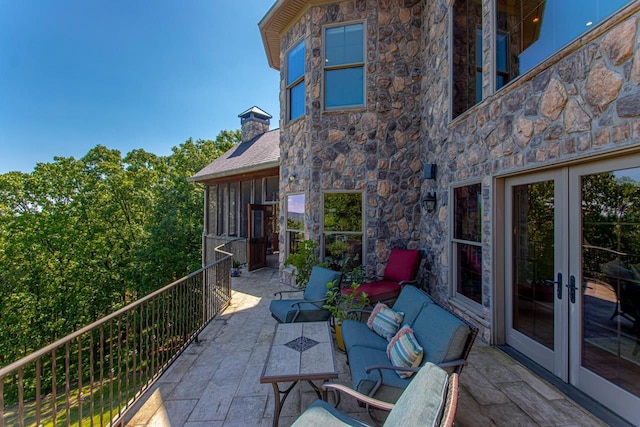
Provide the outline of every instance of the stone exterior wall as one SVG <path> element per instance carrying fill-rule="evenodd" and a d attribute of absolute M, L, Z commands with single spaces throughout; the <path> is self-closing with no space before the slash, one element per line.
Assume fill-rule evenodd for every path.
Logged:
<path fill-rule="evenodd" d="M 422 60 L 422 2 L 418 0 L 355 0 L 309 7 L 281 38 L 281 184 L 283 200 L 290 193 L 304 192 L 307 196 L 307 232 L 309 237 L 319 241 L 322 230 L 322 198 L 325 191 L 362 191 L 365 196 L 365 219 L 364 232 L 367 272 L 370 276 L 382 274 L 391 247 L 419 248 L 421 211 L 419 202 L 422 167 L 420 156 L 420 141 Z M 323 77 L 323 26 L 354 21 L 364 21 L 366 42 L 365 57 L 365 109 L 330 112 L 323 111 L 322 81 Z M 287 51 L 304 37 L 305 41 L 306 68 L 305 72 L 306 94 L 306 116 L 286 124 L 286 95 L 285 76 Z M 283 201 L 280 223 L 284 231 L 286 210 Z M 293 182 L 287 178 L 295 173 Z M 281 241 L 284 246 L 284 232 Z"/>
<path fill-rule="evenodd" d="M 424 163 L 436 163 L 438 167 L 438 180 L 422 182 L 422 191 L 437 190 L 439 210 L 434 216 L 424 215 L 421 227 L 421 246 L 428 248 L 427 267 L 430 271 L 427 286 L 432 294 L 445 301 L 450 295 L 449 232 L 451 211 L 447 202 L 451 186 L 469 182 L 482 182 L 483 191 L 483 302 L 481 310 L 465 310 L 462 305 L 453 307 L 482 327 L 481 336 L 490 343 L 494 278 L 499 273 L 492 270 L 493 230 L 498 227 L 493 216 L 494 178 L 497 174 L 508 174 L 558 163 L 575 161 L 626 147 L 640 147 L 640 58 L 638 28 L 640 4 L 636 3 L 559 52 L 494 95 L 485 93 L 485 100 L 451 122 L 449 118 L 450 101 L 449 96 L 449 0 L 426 2 L 423 16 L 425 64 L 421 102 L 424 107 L 421 131 L 421 154 Z M 492 3 L 484 0 L 484 8 L 490 8 Z"/>

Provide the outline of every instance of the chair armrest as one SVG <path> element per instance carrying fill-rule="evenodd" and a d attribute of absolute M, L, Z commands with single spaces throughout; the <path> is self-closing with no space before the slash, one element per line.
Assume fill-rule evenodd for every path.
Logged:
<path fill-rule="evenodd" d="M 314 304 L 324 302 L 326 301 L 326 298 L 319 300 L 310 300 L 298 301 L 291 303 L 291 307 L 296 309 L 296 313 L 295 313 L 293 318 L 292 319 L 292 324 L 296 321 L 298 317 L 301 312 L 300 305 L 304 303 L 310 303 Z"/>
<path fill-rule="evenodd" d="M 398 366 L 388 365 L 373 365 L 365 368 L 365 373 L 369 374 L 370 372 L 375 370 L 379 371 L 380 377 L 381 375 L 381 371 L 382 369 L 398 371 L 414 372 L 418 372 L 420 368 L 415 368 Z"/>
<path fill-rule="evenodd" d="M 397 283 L 401 286 L 401 287 L 407 285 L 411 285 L 415 286 L 418 284 L 417 280 L 409 280 L 405 281 L 401 281 Z"/>
<path fill-rule="evenodd" d="M 368 374 L 372 371 L 378 371 L 378 379 L 376 383 L 372 389 L 369 393 L 369 396 L 373 396 L 375 394 L 382 384 L 382 369 L 389 370 L 409 372 L 418 372 L 420 368 L 403 367 L 399 366 L 385 365 L 373 365 L 365 368 L 365 373 Z M 436 365 L 444 369 L 446 368 L 453 367 L 463 366 L 467 363 L 465 359 L 458 359 L 447 362 L 444 362 Z M 457 369 L 453 371 L 457 373 Z"/>
<path fill-rule="evenodd" d="M 279 291 L 274 293 L 274 297 L 277 296 L 279 296 L 279 299 L 282 299 L 282 294 L 287 293 L 303 292 L 305 291 L 301 289 L 299 290 L 291 290 Z"/>
<path fill-rule="evenodd" d="M 305 303 L 309 303 L 313 304 L 322 303 L 326 301 L 326 298 L 318 300 L 308 300 L 298 301 L 291 303 L 291 307 Z"/>
<path fill-rule="evenodd" d="M 465 366 L 468 362 L 464 359 L 455 359 L 457 360 L 453 360 L 446 362 L 441 363 L 436 366 L 438 366 L 444 369 L 444 368 L 457 367 Z"/>
<path fill-rule="evenodd" d="M 388 411 L 392 410 L 395 405 L 394 404 L 375 399 L 361 393 L 346 386 L 341 384 L 331 383 L 326 383 L 321 387 L 325 390 L 331 389 L 335 392 L 339 393 L 341 392 L 353 397 L 362 402 L 372 407 Z M 339 397 L 335 400 L 339 402 Z"/>

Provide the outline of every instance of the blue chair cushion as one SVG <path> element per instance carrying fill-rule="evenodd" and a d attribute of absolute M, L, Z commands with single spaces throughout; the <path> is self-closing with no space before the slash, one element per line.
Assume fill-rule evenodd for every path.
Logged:
<path fill-rule="evenodd" d="M 428 361 L 436 364 L 461 358 L 470 329 L 465 323 L 447 311 L 435 304 L 431 304 L 424 307 L 414 322 L 412 327 L 415 336 L 424 350 L 424 357 L 423 364 Z M 437 324 L 437 328 L 432 326 Z"/>
<path fill-rule="evenodd" d="M 399 312 L 403 312 L 404 314 L 403 324 L 408 324 L 412 326 L 417 316 L 420 312 L 424 304 L 433 304 L 433 301 L 427 294 L 415 287 L 410 285 L 405 285 L 397 299 L 393 305 L 393 310 Z"/>
<path fill-rule="evenodd" d="M 390 426 L 405 425 L 439 426 L 446 402 L 448 387 L 448 375 L 446 371 L 428 362 L 416 375 L 396 402 L 395 406 L 386 419 L 385 424 Z"/>
<path fill-rule="evenodd" d="M 328 284 L 336 280 L 336 286 L 338 286 L 341 278 L 341 273 L 318 266 L 313 266 L 311 274 L 305 289 L 303 298 L 308 301 L 315 301 L 325 299 L 328 289 Z"/>
<path fill-rule="evenodd" d="M 297 302 L 301 302 L 300 307 L 300 313 L 295 320 L 297 322 L 324 321 L 328 320 L 330 316 L 329 311 L 321 307 L 321 304 L 315 304 L 304 302 L 304 299 L 294 299 L 280 300 L 276 299 L 271 301 L 269 308 L 273 317 L 280 323 L 291 323 L 297 311 L 296 306 L 292 307 L 292 303 Z"/>
<path fill-rule="evenodd" d="M 321 400 L 317 400 L 305 410 L 305 411 L 291 426 L 306 427 L 322 427 L 345 426 L 360 426 L 364 427 L 369 425 L 360 420 L 352 417 L 335 408 L 333 405 Z"/>
<path fill-rule="evenodd" d="M 349 361 L 353 387 L 356 390 L 364 394 L 368 394 L 373 388 L 379 377 L 378 371 L 373 371 L 368 374 L 364 373 L 366 368 L 373 365 L 381 365 L 392 366 L 386 353 L 386 348 L 383 350 L 378 350 L 367 347 L 356 346 L 352 348 L 349 354 Z M 404 379 L 399 377 L 394 370 L 388 369 L 382 370 L 383 382 L 385 386 L 398 389 L 396 394 L 396 398 L 406 388 L 411 379 Z M 391 401 L 376 394 L 374 397 L 387 401 Z"/>
<path fill-rule="evenodd" d="M 352 347 L 357 346 L 361 346 L 368 347 L 379 350 L 386 350 L 388 343 L 388 341 L 369 328 L 366 323 L 355 320 L 344 320 L 342 324 L 342 335 L 345 345 L 347 353 L 350 353 Z"/>

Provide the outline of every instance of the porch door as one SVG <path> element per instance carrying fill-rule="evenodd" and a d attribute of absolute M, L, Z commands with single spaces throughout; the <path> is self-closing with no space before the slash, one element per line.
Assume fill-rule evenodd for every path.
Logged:
<path fill-rule="evenodd" d="M 570 271 L 579 287 L 574 304 L 570 302 L 570 382 L 633 424 L 640 425 L 640 155 L 619 158 L 571 168 L 569 175 L 569 186 L 578 190 L 570 193 L 570 212 L 569 233 L 572 239 L 570 250 Z"/>
<path fill-rule="evenodd" d="M 248 270 L 251 271 L 256 269 L 265 267 L 267 259 L 267 234 L 266 230 L 267 222 L 266 218 L 267 212 L 267 205 L 249 204 L 248 213 L 249 214 L 248 221 Z"/>
<path fill-rule="evenodd" d="M 506 217 L 505 248 L 507 255 L 505 260 L 506 336 L 507 343 L 564 380 L 568 380 L 568 369 L 566 361 L 568 353 L 568 306 L 566 302 L 566 289 L 568 264 L 567 247 L 568 233 L 567 220 L 563 215 L 567 208 L 566 171 L 560 170 L 509 179 L 506 183 L 505 200 L 507 204 Z"/>
<path fill-rule="evenodd" d="M 507 344 L 515 348 L 563 380 L 573 385 L 635 425 L 640 425 L 640 295 L 640 155 L 619 158 L 509 179 L 505 183 L 506 220 L 505 259 L 506 336 Z"/>

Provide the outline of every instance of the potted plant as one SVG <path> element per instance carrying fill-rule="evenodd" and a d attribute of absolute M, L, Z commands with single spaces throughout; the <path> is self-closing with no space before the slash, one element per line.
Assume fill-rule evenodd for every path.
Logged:
<path fill-rule="evenodd" d="M 232 261 L 232 266 L 231 275 L 232 277 L 236 277 L 240 276 L 240 272 L 241 264 L 240 262 L 234 259 Z"/>
<path fill-rule="evenodd" d="M 290 254 L 286 259 L 284 263 L 285 266 L 291 265 L 296 268 L 295 278 L 297 287 L 303 290 L 309 280 L 313 266 L 318 265 L 318 255 L 316 251 L 318 244 L 312 240 L 305 240 L 300 242 L 299 243 L 296 252 Z"/>
<path fill-rule="evenodd" d="M 336 334 L 336 340 L 338 347 L 341 351 L 345 351 L 344 343 L 342 339 L 341 328 L 342 321 L 348 318 L 357 318 L 357 313 L 349 313 L 350 310 L 360 310 L 368 306 L 370 303 L 367 295 L 356 291 L 360 283 L 356 282 L 352 282 L 349 286 L 351 292 L 342 293 L 340 288 L 334 281 L 328 284 L 327 298 L 323 307 L 331 313 Z"/>

